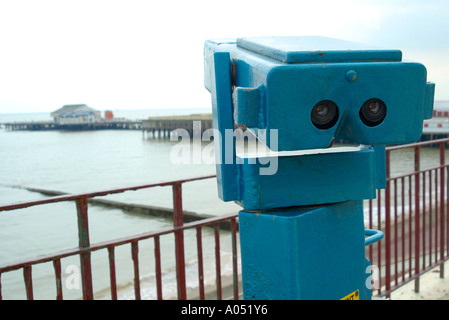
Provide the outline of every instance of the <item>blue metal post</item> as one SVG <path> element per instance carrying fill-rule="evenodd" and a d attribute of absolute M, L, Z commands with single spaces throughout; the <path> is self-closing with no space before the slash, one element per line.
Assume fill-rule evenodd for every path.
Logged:
<path fill-rule="evenodd" d="M 313 208 L 301 207 L 269 211 L 259 214 L 243 211 L 239 213 L 243 274 L 244 299 L 337 299 L 342 298 L 353 292 L 357 292 L 361 299 L 369 299 L 370 293 L 365 285 L 367 264 L 364 255 L 365 251 L 362 201 L 349 201 L 331 205 L 326 205 Z"/>

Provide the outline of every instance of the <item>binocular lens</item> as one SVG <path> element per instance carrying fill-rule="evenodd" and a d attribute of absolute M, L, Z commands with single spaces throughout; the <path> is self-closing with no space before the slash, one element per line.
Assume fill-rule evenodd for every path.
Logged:
<path fill-rule="evenodd" d="M 331 101 L 326 100 L 318 103 L 313 107 L 311 114 L 311 119 L 314 126 L 318 128 L 323 130 L 328 129 L 334 126 L 338 122 L 339 113 L 337 105 Z"/>
<path fill-rule="evenodd" d="M 363 123 L 368 126 L 373 127 L 378 125 L 383 122 L 386 116 L 386 106 L 384 102 L 379 99 L 370 99 L 363 104 L 360 110 L 359 115 Z"/>

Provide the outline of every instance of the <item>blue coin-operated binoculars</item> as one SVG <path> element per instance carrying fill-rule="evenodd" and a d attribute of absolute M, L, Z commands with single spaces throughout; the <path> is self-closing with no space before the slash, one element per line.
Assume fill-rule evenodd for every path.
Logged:
<path fill-rule="evenodd" d="M 362 200 L 376 198 L 376 189 L 386 187 L 385 144 L 412 143 L 420 138 L 424 120 L 432 116 L 435 85 L 427 82 L 426 68 L 419 63 L 402 61 L 402 51 L 378 49 L 356 43 L 321 37 L 258 37 L 233 40 L 213 40 L 205 42 L 205 86 L 211 92 L 214 120 L 218 189 L 220 198 L 225 201 L 236 201 L 244 208 L 239 214 L 244 299 L 341 299 L 347 297 L 362 299 L 371 299 L 369 261 L 365 256 L 365 246 L 382 238 L 382 232 L 375 230 L 365 230 Z M 236 128 L 248 129 L 265 149 L 259 148 L 254 153 L 247 151 L 237 152 L 235 135 Z M 335 139 L 353 143 L 348 147 L 330 147 Z"/>

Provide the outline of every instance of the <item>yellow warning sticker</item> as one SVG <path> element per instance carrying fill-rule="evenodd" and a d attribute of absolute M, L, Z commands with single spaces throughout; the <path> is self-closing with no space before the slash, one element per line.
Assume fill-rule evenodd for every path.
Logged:
<path fill-rule="evenodd" d="M 359 297 L 359 290 L 357 290 L 355 291 L 341 299 L 339 300 L 360 300 Z"/>

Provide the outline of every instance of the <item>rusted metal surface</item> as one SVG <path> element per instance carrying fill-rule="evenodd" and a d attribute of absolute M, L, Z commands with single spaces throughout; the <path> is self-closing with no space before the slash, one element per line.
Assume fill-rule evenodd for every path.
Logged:
<path fill-rule="evenodd" d="M 56 299 L 58 300 L 62 300 L 63 298 L 62 284 L 61 271 L 61 263 L 60 259 L 57 259 L 53 261 L 53 263 L 55 271 L 56 284 L 57 294 Z"/>
<path fill-rule="evenodd" d="M 443 205 L 445 202 L 445 194 L 444 196 L 445 186 L 444 182 L 445 180 L 445 171 L 440 169 L 440 200 L 439 198 L 440 207 L 440 260 L 444 260 L 445 256 L 445 249 L 444 251 L 445 244 L 444 237 L 445 231 L 449 233 L 449 218 L 448 221 L 448 229 L 445 230 L 445 224 L 444 226 L 445 216 L 445 205 Z M 440 150 L 440 166 L 444 166 L 445 162 L 445 144 L 441 142 L 439 146 Z M 440 278 L 444 278 L 444 266 L 442 263 L 440 266 Z M 448 244 L 448 251 L 449 249 L 449 236 L 447 236 Z M 437 236 L 435 232 L 435 237 L 437 240 Z"/>
<path fill-rule="evenodd" d="M 199 294 L 200 300 L 204 300 L 205 298 L 204 278 L 203 261 L 202 237 L 202 230 L 201 226 L 196 228 L 197 232 L 196 234 L 197 236 L 197 244 L 198 264 L 198 274 L 199 290 Z"/>
<path fill-rule="evenodd" d="M 155 266 L 157 289 L 157 296 L 158 300 L 162 300 L 162 272 L 161 268 L 160 247 L 160 243 L 159 236 L 155 236 L 154 238 L 155 248 Z"/>
<path fill-rule="evenodd" d="M 141 300 L 140 281 L 139 263 L 138 252 L 139 251 L 138 246 L 138 242 L 134 240 L 131 244 L 132 253 L 132 257 L 134 269 L 134 279 L 135 299 L 137 300 Z"/>
<path fill-rule="evenodd" d="M 33 300 L 33 292 L 32 273 L 32 269 L 31 265 L 28 265 L 23 268 L 23 270 L 24 278 L 26 291 L 26 295 L 28 300 Z"/>
<path fill-rule="evenodd" d="M 238 281 L 239 283 L 238 274 L 239 276 L 238 270 L 238 266 L 237 245 L 237 236 L 236 238 L 238 226 L 237 225 L 236 219 L 231 219 L 232 241 L 233 263 L 233 286 L 234 300 L 238 300 L 239 298 L 239 290 Z"/>
<path fill-rule="evenodd" d="M 78 228 L 79 248 L 89 248 L 90 244 L 89 234 L 88 219 L 88 206 L 87 197 L 81 197 L 76 200 L 76 204 L 78 217 Z M 89 251 L 80 254 L 81 276 L 82 279 L 83 297 L 86 300 L 92 300 L 93 298 L 92 280 L 91 261 L 91 255 Z"/>
<path fill-rule="evenodd" d="M 216 278 L 217 294 L 217 298 L 218 300 L 222 300 L 222 285 L 221 272 L 220 251 L 220 244 L 219 225 L 215 223 L 214 228 L 215 239 L 215 243 L 216 273 Z"/>
<path fill-rule="evenodd" d="M 175 231 L 175 245 L 176 267 L 177 278 L 178 296 L 178 300 L 186 300 L 186 289 L 185 266 L 184 241 L 184 235 L 182 230 Z M 182 188 L 181 183 L 176 183 L 172 185 L 173 193 L 173 205 L 174 209 L 173 214 L 173 227 L 180 227 L 184 224 L 182 210 Z"/>
<path fill-rule="evenodd" d="M 117 288 L 116 277 L 115 258 L 115 248 L 113 247 L 107 247 L 108 251 L 109 267 L 110 274 L 111 294 L 111 299 L 113 300 L 117 300 Z"/>

